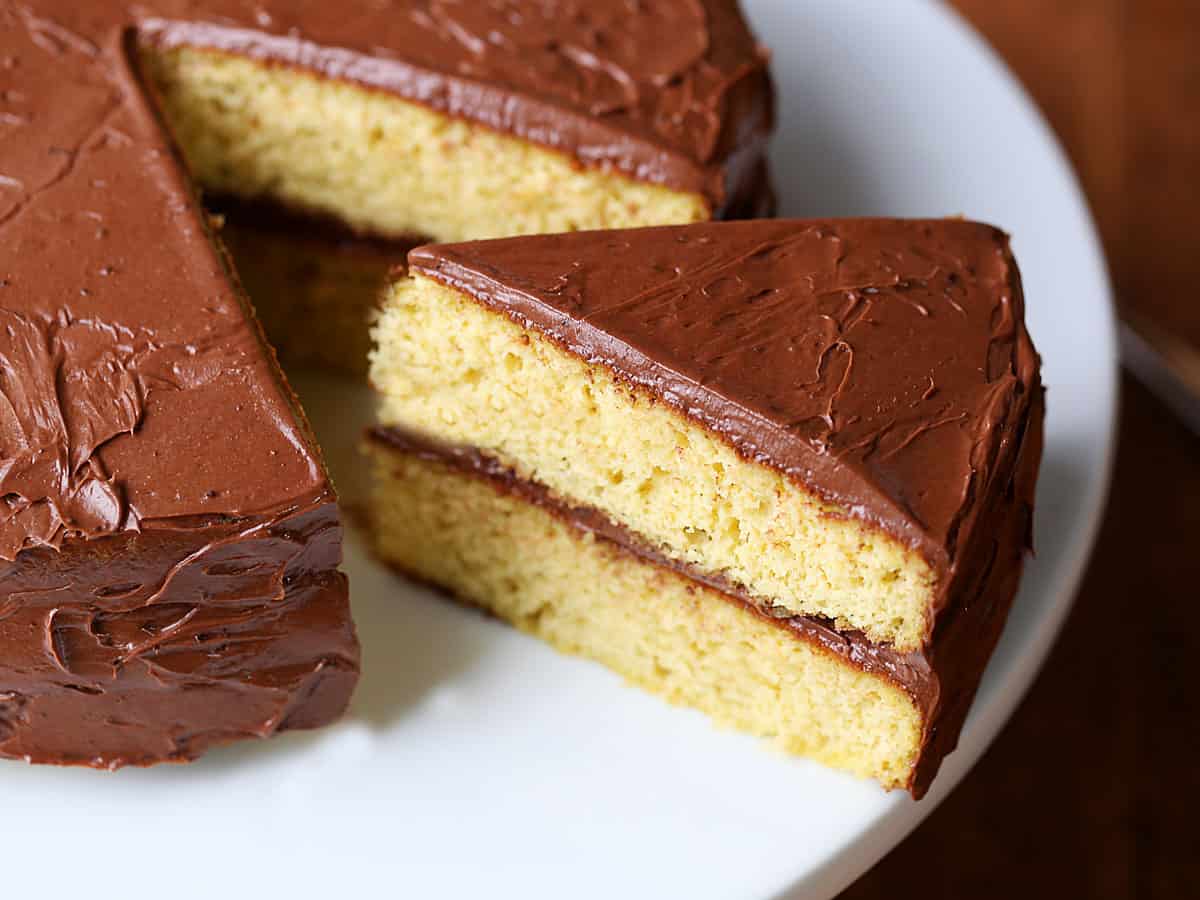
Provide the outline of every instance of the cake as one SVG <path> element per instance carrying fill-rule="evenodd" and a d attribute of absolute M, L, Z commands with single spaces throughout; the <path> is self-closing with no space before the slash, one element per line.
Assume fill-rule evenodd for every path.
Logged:
<path fill-rule="evenodd" d="M 373 434 L 380 553 L 387 561 L 564 648 L 602 661 L 633 681 L 801 753 L 921 794 L 951 748 L 1013 598 L 1030 533 L 1032 499 L 1041 442 L 1042 404 L 1038 359 L 1024 325 L 1020 279 L 1005 236 L 990 226 L 959 220 L 759 221 L 502 239 L 418 248 L 385 294 L 370 377 L 381 394 L 381 426 Z"/>
<path fill-rule="evenodd" d="M 731 0 L 674 0 L 634 10 L 619 2 L 518 2 L 250 0 L 150 0 L 137 4 L 0 0 L 0 549 L 0 757 L 106 767 L 192 759 L 217 742 L 327 724 L 346 709 L 360 662 L 340 561 L 342 532 L 333 489 L 300 406 L 283 376 L 196 189 L 287 210 L 317 242 L 313 220 L 392 243 L 415 233 L 448 239 L 486 234 L 695 220 L 761 209 L 769 200 L 761 151 L 772 117 L 765 60 Z M 331 282 L 368 278 L 387 249 L 298 273 L 304 297 L 271 291 L 270 319 L 304 354 L 338 360 L 365 350 L 360 312 L 337 301 Z"/>
<path fill-rule="evenodd" d="M 0 634 L 0 757 L 111 768 L 192 759 L 218 743 L 330 723 L 347 708 L 360 660 L 340 563 L 342 526 L 320 451 L 218 233 L 226 229 L 272 334 L 290 355 L 354 370 L 362 364 L 370 287 L 417 237 L 450 242 L 416 249 L 383 294 L 370 375 L 382 394 L 382 425 L 373 432 L 379 553 L 387 562 L 666 696 L 795 751 L 921 794 L 954 742 L 1014 594 L 1029 534 L 1043 413 L 1037 358 L 1025 330 L 1018 270 L 1000 231 L 964 221 L 713 222 L 769 212 L 772 201 L 762 152 L 774 109 L 765 59 L 732 0 L 481 2 L 466 0 L 152 0 L 136 5 L 0 0 Z"/>

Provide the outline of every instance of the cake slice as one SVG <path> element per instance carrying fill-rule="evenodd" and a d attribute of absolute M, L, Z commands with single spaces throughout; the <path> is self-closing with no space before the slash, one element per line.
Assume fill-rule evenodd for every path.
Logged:
<path fill-rule="evenodd" d="M 333 491 L 308 426 L 237 285 L 132 64 L 121 5 L 0 2 L 0 455 L 0 757 L 107 767 L 191 759 L 218 742 L 326 724 L 342 714 L 357 679 L 359 654 L 340 563 L 342 533 Z"/>
<path fill-rule="evenodd" d="M 757 221 L 420 247 L 409 256 L 409 277 L 394 282 L 381 313 L 371 378 L 382 394 L 381 419 L 446 443 L 480 448 L 569 501 L 602 509 L 668 555 L 739 585 L 766 606 L 824 618 L 906 652 L 927 646 L 940 612 L 953 606 L 965 571 L 961 563 L 977 532 L 991 527 L 982 513 L 1007 484 L 1016 442 L 1038 388 L 1037 359 L 1024 326 L 1019 276 L 1001 232 L 968 221 L 867 221 L 837 222 Z"/>
<path fill-rule="evenodd" d="M 667 673 L 709 673 L 693 695 L 659 682 L 659 690 L 795 748 L 920 792 L 953 742 L 1014 594 L 1028 537 L 1043 418 L 1038 360 L 1024 325 L 1019 275 L 1002 232 L 963 220 L 745 221 L 419 247 L 384 299 L 370 374 L 383 399 L 373 449 L 380 462 L 380 545 L 385 558 L 644 683 L 648 655 Z M 794 661 L 764 635 L 764 621 L 813 646 L 830 685 L 864 672 L 859 717 L 840 731 L 882 728 L 872 752 L 813 745 L 809 727 L 838 696 L 805 686 L 796 716 L 758 705 L 748 714 L 738 693 L 747 678 L 788 684 Z M 655 583 L 681 584 L 680 575 L 705 597 L 704 609 L 725 601 L 725 655 L 673 645 L 658 658 L 665 631 L 711 631 L 709 614 L 687 606 L 667 620 Z M 614 542 L 638 591 L 616 581 L 592 586 L 589 574 Z M 523 533 L 556 528 L 556 557 L 513 537 L 498 537 L 489 509 Z M 531 593 L 552 598 L 532 619 L 525 618 Z M 485 459 L 469 472 L 449 458 Z M 426 490 L 442 490 L 443 502 L 422 503 Z M 603 625 L 610 615 L 623 619 L 625 631 Z M 490 476 L 491 495 L 478 486 L 484 469 Z"/>

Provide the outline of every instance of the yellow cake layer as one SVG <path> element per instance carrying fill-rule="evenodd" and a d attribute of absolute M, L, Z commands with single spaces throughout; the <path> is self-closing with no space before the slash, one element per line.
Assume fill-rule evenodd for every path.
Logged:
<path fill-rule="evenodd" d="M 858 669 L 717 592 L 631 554 L 611 542 L 568 525 L 547 510 L 502 490 L 484 478 L 375 442 L 371 447 L 378 478 L 374 506 L 379 552 L 386 561 L 419 578 L 441 586 L 566 652 L 602 662 L 631 682 L 677 704 L 702 710 L 721 725 L 770 739 L 780 748 L 878 781 L 888 788 L 907 787 L 921 744 L 921 715 L 906 692 L 891 682 Z"/>
<path fill-rule="evenodd" d="M 267 196 L 300 209 L 332 215 L 357 229 L 386 236 L 425 235 L 444 242 L 519 234 L 693 222 L 711 217 L 703 197 L 637 181 L 620 174 L 582 167 L 568 156 L 401 99 L 395 95 L 219 51 L 186 47 L 145 53 L 144 65 L 163 98 L 166 116 L 195 176 L 206 189 L 243 197 Z"/>
<path fill-rule="evenodd" d="M 744 460 L 726 442 L 668 406 L 617 380 L 606 368 L 588 364 L 545 337 L 431 279 L 419 275 L 397 281 L 387 291 L 374 333 L 371 379 L 382 395 L 381 421 L 425 434 L 439 442 L 480 447 L 572 503 L 598 508 L 669 555 L 743 587 L 752 595 L 796 614 L 819 616 L 905 651 L 923 644 L 936 579 L 925 560 L 907 547 L 857 521 L 766 466 Z"/>

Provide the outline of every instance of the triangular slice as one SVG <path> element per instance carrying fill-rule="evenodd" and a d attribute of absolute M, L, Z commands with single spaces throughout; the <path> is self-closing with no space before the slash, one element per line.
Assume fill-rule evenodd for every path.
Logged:
<path fill-rule="evenodd" d="M 736 600 L 743 621 L 806 622 L 792 631 L 810 643 L 816 628 L 840 636 L 837 664 L 857 667 L 904 689 L 918 723 L 912 740 L 879 773 L 888 783 L 917 785 L 950 747 L 1013 595 L 1028 535 L 1042 415 L 1038 359 L 1025 328 L 1019 275 L 1002 232 L 965 220 L 748 221 L 420 247 L 388 294 L 377 328 L 371 379 L 383 395 L 381 445 L 403 448 L 400 457 L 488 460 L 476 466 L 541 497 L 540 508 L 625 547 L 645 565 L 665 565 Z M 587 609 L 572 609 L 575 631 L 564 634 L 552 601 L 531 625 L 505 606 L 502 571 L 458 576 L 438 556 L 454 551 L 448 508 L 415 526 L 407 549 L 383 533 L 384 550 L 399 565 L 440 581 L 567 646 L 586 650 L 606 640 Z M 756 652 L 756 640 L 731 632 L 723 661 L 692 659 L 673 668 L 719 667 L 708 675 L 733 703 L 738 677 L 783 663 Z M 636 659 L 665 628 L 706 629 L 707 616 L 680 610 L 677 622 L 652 621 L 616 658 Z M 752 730 L 796 737 L 766 709 Z M 651 606 L 619 593 L 607 598 L 635 618 Z M 689 700 L 735 722 L 712 703 L 695 696 Z M 496 525 L 480 521 L 479 546 Z M 385 464 L 384 508 L 393 473 Z"/>

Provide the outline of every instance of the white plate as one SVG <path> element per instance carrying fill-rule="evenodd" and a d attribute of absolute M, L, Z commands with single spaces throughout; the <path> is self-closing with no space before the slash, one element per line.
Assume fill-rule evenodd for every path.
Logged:
<path fill-rule="evenodd" d="M 997 59 L 951 13 L 924 0 L 751 0 L 747 5 L 758 32 L 772 47 L 781 105 L 773 158 L 785 214 L 969 214 L 1010 230 L 1025 279 L 1031 331 L 1044 357 L 1049 394 L 1048 434 L 1037 511 L 1038 551 L 961 741 L 926 800 L 919 803 L 809 763 L 773 755 L 751 739 L 712 730 L 705 719 L 625 687 L 602 668 L 565 657 L 484 618 L 443 603 L 374 566 L 352 535 L 347 560 L 365 653 L 364 677 L 347 720 L 330 730 L 219 750 L 193 766 L 103 773 L 3 765 L 0 775 L 6 894 L 59 897 L 98 889 L 117 897 L 564 897 L 766 898 L 792 890 L 806 897 L 829 898 L 877 860 L 935 806 L 978 758 L 1027 688 L 1064 617 L 1091 545 L 1108 478 L 1114 419 L 1115 357 L 1109 288 L 1095 232 L 1072 172 L 1035 110 Z M 327 379 L 297 379 L 346 495 L 355 496 L 362 473 L 352 447 L 369 412 L 362 390 Z"/>

